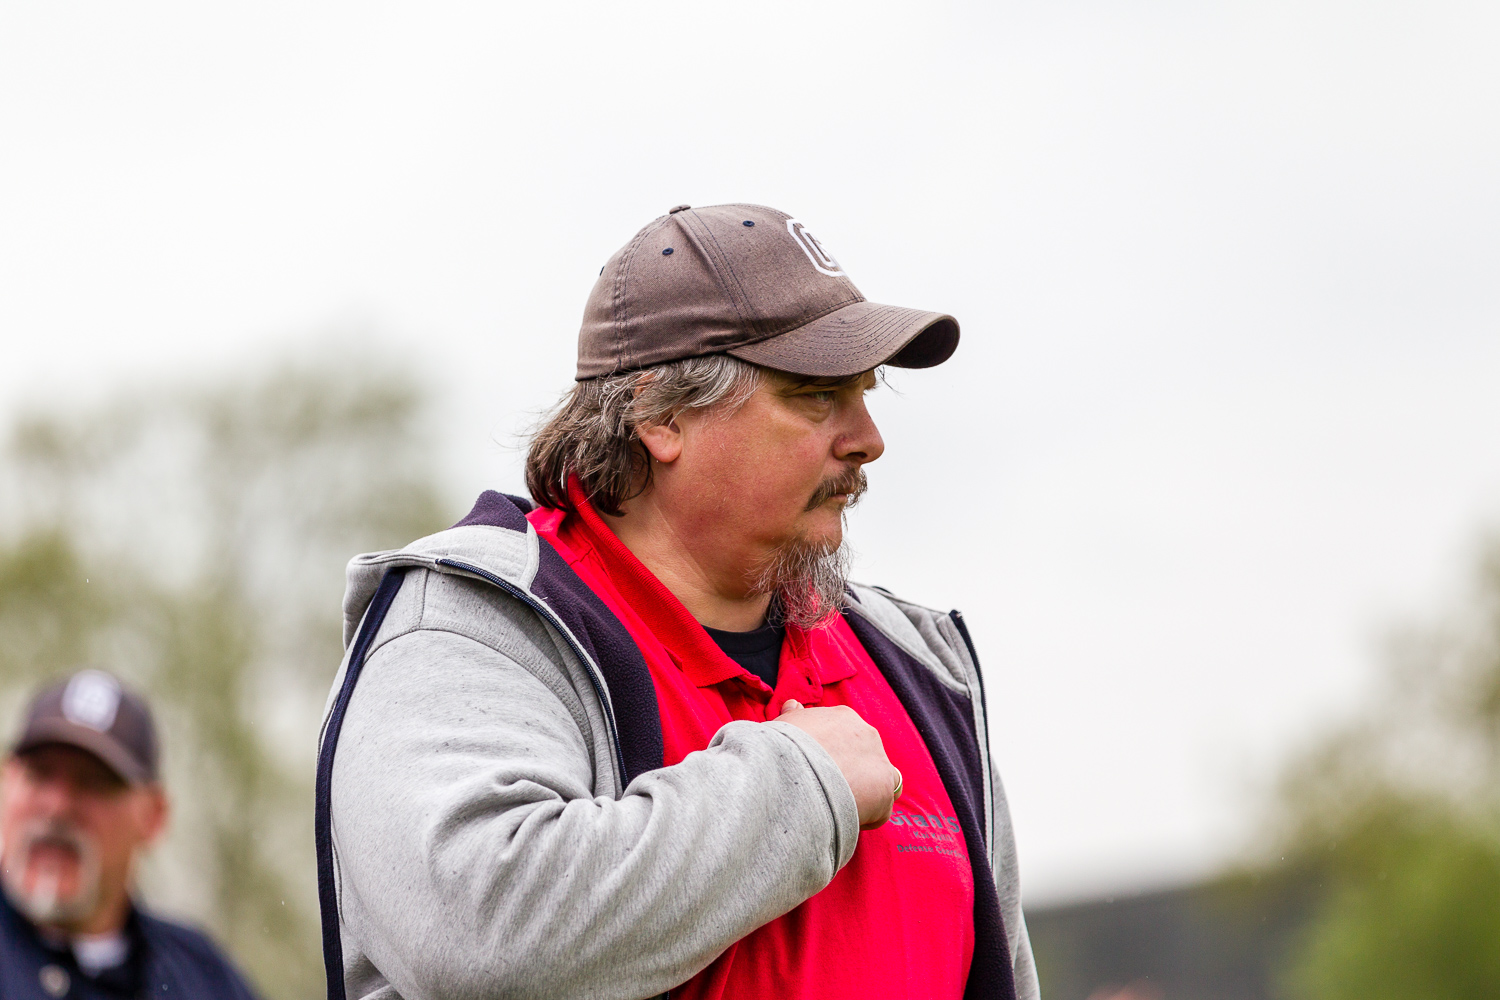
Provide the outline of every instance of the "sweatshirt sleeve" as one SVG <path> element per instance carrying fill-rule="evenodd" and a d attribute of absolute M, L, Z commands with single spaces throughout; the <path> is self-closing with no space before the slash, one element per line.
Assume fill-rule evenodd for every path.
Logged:
<path fill-rule="evenodd" d="M 690 978 L 736 940 L 820 891 L 852 856 L 859 837 L 853 794 L 831 758 L 810 736 L 784 723 L 734 722 L 722 728 L 706 750 L 634 779 L 620 799 L 594 796 L 593 759 L 574 714 L 530 669 L 486 645 L 450 631 L 419 630 L 394 638 L 371 655 L 351 702 L 337 750 L 332 789 L 332 824 L 345 940 L 405 998 L 583 996 L 629 1000 L 658 994 Z"/>

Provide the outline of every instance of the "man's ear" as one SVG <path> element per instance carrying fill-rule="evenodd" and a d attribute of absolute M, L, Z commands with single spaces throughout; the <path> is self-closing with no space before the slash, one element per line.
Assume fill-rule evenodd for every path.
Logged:
<path fill-rule="evenodd" d="M 682 432 L 674 418 L 659 424 L 645 424 L 637 426 L 637 436 L 653 461 L 660 463 L 669 463 L 674 461 L 681 455 L 683 438 Z"/>
<path fill-rule="evenodd" d="M 160 838 L 166 828 L 170 812 L 170 806 L 163 787 L 160 783 L 154 783 L 138 790 L 139 799 L 136 804 L 136 817 L 142 846 L 148 846 Z"/>

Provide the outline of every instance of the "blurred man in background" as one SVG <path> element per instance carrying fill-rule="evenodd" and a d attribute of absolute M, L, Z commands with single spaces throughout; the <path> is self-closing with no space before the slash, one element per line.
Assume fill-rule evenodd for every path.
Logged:
<path fill-rule="evenodd" d="M 961 616 L 921 607 L 847 581 L 842 522 L 885 446 L 864 403 L 882 365 L 933 367 L 953 354 L 960 331 L 950 315 L 869 303 L 801 222 L 763 206 L 678 207 L 648 226 L 603 267 L 585 312 L 576 385 L 532 442 L 526 468 L 533 502 L 487 492 L 459 525 L 399 550 L 354 559 L 344 606 L 350 653 L 330 705 L 318 770 L 318 848 L 330 997 L 591 997 L 597 1000 L 781 998 L 808 1000 L 1034 1000 L 1038 989 L 1020 906 L 1013 840 L 1003 792 L 990 759 L 979 667 Z M 962 500 L 950 490 L 926 516 L 962 516 Z M 960 473 L 934 471 L 934 482 L 961 484 Z"/>
<path fill-rule="evenodd" d="M 0 996 L 7 1000 L 153 998 L 252 1000 L 252 993 L 235 970 L 202 934 L 143 913 L 130 899 L 132 877 L 141 854 L 163 833 L 169 806 L 158 776 L 158 737 L 148 704 L 104 671 L 84 670 L 42 691 L 31 704 L 21 733 L 4 765 L 0 797 L 0 882 Z"/>

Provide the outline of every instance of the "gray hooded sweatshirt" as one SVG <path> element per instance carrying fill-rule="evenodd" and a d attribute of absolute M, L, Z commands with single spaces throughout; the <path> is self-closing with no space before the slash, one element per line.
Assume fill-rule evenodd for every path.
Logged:
<path fill-rule="evenodd" d="M 831 757 L 806 733 L 788 723 L 732 721 L 702 750 L 664 768 L 650 677 L 623 628 L 523 518 L 524 501 L 487 492 L 460 525 L 395 550 L 352 559 L 344 603 L 345 647 L 364 653 L 352 669 L 348 652 L 334 684 L 320 753 L 320 878 L 325 884 L 325 948 L 350 998 L 425 1000 L 582 997 L 629 1000 L 658 996 L 691 978 L 737 940 L 819 892 L 855 853 L 860 827 L 853 794 Z M 902 602 L 875 588 L 851 586 L 847 619 L 904 700 L 926 740 L 965 824 L 976 875 L 976 952 L 967 997 L 1036 998 L 1040 995 L 1021 911 L 1012 832 L 1002 787 L 991 769 L 979 672 L 960 618 Z M 355 643 L 378 585 L 394 570 L 394 597 Z"/>

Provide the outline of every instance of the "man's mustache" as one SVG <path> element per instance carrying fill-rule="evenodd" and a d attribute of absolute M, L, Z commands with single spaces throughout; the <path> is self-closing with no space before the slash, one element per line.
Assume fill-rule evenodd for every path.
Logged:
<path fill-rule="evenodd" d="M 848 498 L 844 509 L 852 508 L 868 488 L 867 478 L 862 468 L 856 466 L 848 469 L 844 472 L 821 483 L 804 509 L 809 512 L 815 510 L 836 495 L 847 494 Z"/>
<path fill-rule="evenodd" d="M 63 820 L 37 820 L 27 825 L 21 832 L 19 839 L 21 851 L 25 855 L 40 847 L 51 847 L 69 851 L 81 859 L 90 850 L 91 846 L 84 833 L 71 823 Z"/>

